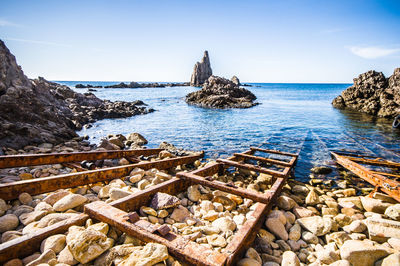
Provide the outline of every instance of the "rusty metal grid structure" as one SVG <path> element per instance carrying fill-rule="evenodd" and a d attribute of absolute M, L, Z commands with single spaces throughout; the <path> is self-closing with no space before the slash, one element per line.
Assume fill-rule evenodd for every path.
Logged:
<path fill-rule="evenodd" d="M 85 205 L 84 210 L 91 218 L 107 223 L 130 235 L 147 242 L 155 242 L 165 245 L 171 254 L 177 258 L 194 265 L 220 266 L 225 265 L 234 265 L 241 257 L 246 248 L 250 246 L 254 239 L 274 201 L 279 194 L 293 168 L 297 160 L 298 154 L 285 153 L 280 151 L 251 148 L 250 150 L 233 156 L 225 160 L 217 160 L 217 163 L 208 166 L 188 173 L 180 172 L 177 177 L 161 184 L 154 186 L 143 191 L 108 204 L 98 201 Z M 257 207 L 245 223 L 234 235 L 233 240 L 229 243 L 224 252 L 220 253 L 196 243 L 178 234 L 171 232 L 164 234 L 161 227 L 144 220 L 137 219 L 133 220 L 128 217 L 135 217 L 141 206 L 147 206 L 155 194 L 159 192 L 175 195 L 186 190 L 192 184 L 200 184 L 207 187 L 227 192 L 232 194 L 251 199 L 257 203 Z M 208 181 L 206 177 L 218 173 L 231 166 L 273 175 L 274 179 L 271 188 L 263 193 L 256 193 L 246 189 L 234 187 L 226 183 L 214 181 Z M 253 156 L 255 151 L 278 154 L 291 157 L 290 162 L 276 161 L 266 158 Z M 267 162 L 285 167 L 282 172 L 276 171 L 243 162 L 247 159 Z"/>
<path fill-rule="evenodd" d="M 345 168 L 349 170 L 358 176 L 371 184 L 375 187 L 375 192 L 378 188 L 395 199 L 400 202 L 400 183 L 399 181 L 400 175 L 397 174 L 387 173 L 380 171 L 375 171 L 367 168 L 362 165 L 367 165 L 383 167 L 400 170 L 400 163 L 395 162 L 386 160 L 376 157 L 359 155 L 352 153 L 331 152 L 332 155 L 336 162 Z"/>
<path fill-rule="evenodd" d="M 190 164 L 203 157 L 203 152 L 196 155 L 191 155 L 150 162 L 146 161 L 128 165 L 100 169 L 55 176 L 25 180 L 4 184 L 0 184 L 0 198 L 7 200 L 17 199 L 20 193 L 25 192 L 35 195 L 56 190 L 60 188 L 71 188 L 83 185 L 120 178 L 129 174 L 131 170 L 138 167 L 146 170 L 154 168 L 161 170 L 169 169 L 184 164 Z M 59 222 L 45 228 L 40 229 L 34 232 L 0 244 L 0 263 L 4 263 L 10 259 L 27 256 L 39 250 L 41 242 L 46 238 L 55 234 L 65 233 L 72 225 L 84 225 L 89 216 L 83 213 L 75 217 Z M 143 155 L 147 156 L 160 153 L 161 149 L 144 149 L 142 150 L 122 151 L 95 152 L 56 154 L 56 161 L 51 161 L 52 155 L 45 154 L 38 156 L 9 156 L 1 156 L 1 160 L 11 162 L 10 165 L 5 165 L 5 168 L 10 168 L 22 164 L 25 166 L 32 165 L 49 164 L 67 162 L 76 162 L 80 160 L 93 160 L 107 158 L 119 158 L 125 156 L 133 156 Z M 73 156 L 77 153 L 77 157 Z"/>

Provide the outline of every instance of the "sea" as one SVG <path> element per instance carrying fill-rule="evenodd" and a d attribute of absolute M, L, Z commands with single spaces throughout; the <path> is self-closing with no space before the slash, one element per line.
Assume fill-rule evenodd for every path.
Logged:
<path fill-rule="evenodd" d="M 90 128 L 79 131 L 79 135 L 88 135 L 91 142 L 96 143 L 109 134 L 126 134 L 137 132 L 143 135 L 149 142 L 146 146 L 150 148 L 158 147 L 161 142 L 166 141 L 186 150 L 204 150 L 206 159 L 229 158 L 233 153 L 247 151 L 251 146 L 300 153 L 296 169 L 296 179 L 308 180 L 311 167 L 323 165 L 334 165 L 329 152 L 343 150 L 377 156 L 400 162 L 400 130 L 391 128 L 392 121 L 356 112 L 339 110 L 332 107 L 331 101 L 351 84 L 248 83 L 252 87 L 245 87 L 256 94 L 258 105 L 248 109 L 209 109 L 188 105 L 184 99 L 186 94 L 200 89 L 195 87 L 135 88 L 96 88 L 94 93 L 98 98 L 114 101 L 128 101 L 141 100 L 151 108 L 156 109 L 154 113 L 119 119 L 106 119 L 95 122 Z M 83 93 L 88 89 L 78 89 L 74 86 L 79 83 L 104 86 L 120 83 L 116 82 L 55 81 L 68 86 L 78 92 Z M 334 171 L 331 175 L 333 179 L 338 173 Z"/>

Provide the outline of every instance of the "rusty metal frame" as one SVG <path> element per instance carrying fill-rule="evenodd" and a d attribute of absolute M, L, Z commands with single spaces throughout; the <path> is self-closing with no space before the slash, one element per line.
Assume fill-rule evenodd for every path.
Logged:
<path fill-rule="evenodd" d="M 0 169 L 7 168 L 19 167 L 32 166 L 76 162 L 87 160 L 91 161 L 94 160 L 110 159 L 144 155 L 142 156 L 149 156 L 157 154 L 164 149 L 139 149 L 137 150 L 124 150 L 102 151 L 77 152 L 71 153 L 60 153 L 38 154 L 12 155 L 0 156 Z"/>
<path fill-rule="evenodd" d="M 358 176 L 376 187 L 381 189 L 384 192 L 395 199 L 400 202 L 400 183 L 389 178 L 381 174 L 374 171 L 370 170 L 363 166 L 358 163 L 359 162 L 366 164 L 371 164 L 371 162 L 365 162 L 364 160 L 360 161 L 361 160 L 354 160 L 359 158 L 344 156 L 331 152 L 332 155 L 338 163 Z M 391 167 L 393 164 L 385 165 L 380 162 L 379 166 L 384 166 Z"/>
<path fill-rule="evenodd" d="M 196 265 L 218 266 L 227 265 L 232 265 L 240 259 L 244 251 L 254 240 L 258 231 L 261 227 L 267 213 L 286 181 L 286 178 L 278 178 L 274 183 L 266 195 L 269 200 L 267 204 L 258 202 L 255 210 L 238 232 L 234 233 L 234 238 L 226 248 L 224 253 L 219 253 L 195 243 L 184 237 L 171 232 L 163 236 L 146 229 L 151 229 L 154 225 L 147 221 L 141 220 L 132 223 L 127 220 L 127 213 L 139 210 L 140 206 L 148 205 L 152 197 L 158 192 L 162 192 L 172 194 L 176 194 L 187 189 L 192 184 L 191 180 L 183 180 L 179 178 L 175 178 L 160 184 L 152 187 L 138 193 L 113 202 L 110 204 L 98 201 L 85 205 L 85 212 L 92 218 L 109 224 L 128 234 L 138 238 L 146 242 L 157 242 L 166 246 L 171 254 L 191 264 Z M 213 164 L 208 167 L 195 171 L 199 175 L 207 175 L 219 170 L 222 164 Z"/>
<path fill-rule="evenodd" d="M 123 177 L 128 175 L 135 168 L 141 168 L 145 170 L 153 168 L 166 169 L 183 164 L 189 164 L 203 157 L 205 153 L 200 153 L 197 155 L 193 155 L 174 158 L 151 162 L 144 161 L 139 163 L 122 166 L 106 168 L 81 172 L 67 174 L 27 180 L 23 180 L 10 183 L 0 184 L 0 198 L 7 200 L 16 199 L 22 192 L 26 192 L 32 195 L 35 195 L 53 191 L 56 189 L 74 187 Z"/>
<path fill-rule="evenodd" d="M 40 194 L 44 190 L 48 191 L 47 187 L 51 187 L 51 191 L 61 188 L 67 188 L 122 177 L 132 169 L 138 167 L 145 169 L 156 168 L 160 170 L 166 169 L 183 164 L 189 164 L 203 157 L 204 153 L 198 155 L 194 155 L 162 160 L 153 162 L 145 162 L 119 167 L 89 171 L 82 173 L 71 174 L 59 176 L 55 176 L 50 178 L 40 178 L 26 181 L 32 181 L 27 183 L 16 182 L 3 185 L 0 185 L 0 198 L 7 199 L 11 197 L 13 199 L 18 197 L 19 193 L 26 191 L 33 191 L 32 194 Z M 6 242 L 0 245 L 0 263 L 4 263 L 14 258 L 21 258 L 30 255 L 39 249 L 42 241 L 51 235 L 65 233 L 70 226 L 77 225 L 79 226 L 84 225 L 89 216 L 82 213 L 76 217 L 68 219 L 38 230 L 33 233 L 27 234 L 12 240 Z M 13 185 L 8 189 L 15 192 L 7 193 L 7 185 Z M 11 193 L 15 193 L 13 197 Z"/>

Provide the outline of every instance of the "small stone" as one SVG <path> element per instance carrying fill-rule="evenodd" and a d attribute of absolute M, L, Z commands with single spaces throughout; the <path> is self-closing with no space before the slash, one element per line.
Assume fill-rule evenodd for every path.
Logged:
<path fill-rule="evenodd" d="M 27 205 L 29 205 L 32 201 L 33 200 L 30 194 L 29 194 L 25 192 L 23 193 L 21 193 L 18 198 L 21 203 Z"/>
<path fill-rule="evenodd" d="M 323 207 L 321 211 L 322 212 L 322 216 L 331 215 L 335 216 L 335 215 L 339 214 L 338 213 L 337 209 L 333 208 L 329 208 Z"/>
<path fill-rule="evenodd" d="M 217 219 L 219 217 L 219 213 L 213 210 L 212 210 L 208 212 L 204 215 L 203 216 L 202 218 L 209 221 L 213 221 Z M 237 217 L 236 215 L 235 217 Z"/>
<path fill-rule="evenodd" d="M 222 247 L 222 248 L 226 246 L 227 244 L 227 243 L 224 237 L 220 236 L 222 235 L 212 234 L 214 235 L 209 235 L 206 237 L 209 244 L 210 244 L 215 247 Z"/>
<path fill-rule="evenodd" d="M 343 227 L 352 223 L 352 221 L 353 221 L 351 217 L 347 216 L 344 214 L 338 214 L 338 215 L 334 217 L 335 222 L 341 227 Z"/>
<path fill-rule="evenodd" d="M 295 224 L 290 228 L 289 233 L 289 239 L 295 241 L 299 240 L 301 237 L 301 229 L 300 225 L 296 223 L 297 224 Z"/>
<path fill-rule="evenodd" d="M 260 256 L 254 248 L 249 248 L 246 252 L 245 257 L 250 258 L 256 260 L 261 264 L 262 262 L 262 260 Z"/>
<path fill-rule="evenodd" d="M 237 264 L 235 265 L 240 266 L 259 266 L 263 265 L 256 260 L 251 258 L 244 258 L 240 260 L 239 260 Z"/>
<path fill-rule="evenodd" d="M 350 262 L 346 260 L 339 260 L 334 262 L 330 264 L 328 265 L 330 266 L 351 266 Z"/>
<path fill-rule="evenodd" d="M 236 202 L 225 196 L 220 195 L 215 197 L 214 196 L 213 202 L 221 203 L 224 207 L 226 210 L 230 211 L 236 208 L 237 205 Z"/>
<path fill-rule="evenodd" d="M 162 218 L 164 218 L 168 216 L 169 215 L 168 211 L 164 210 L 159 210 L 157 213 L 157 217 Z"/>
<path fill-rule="evenodd" d="M 400 221 L 400 204 L 397 204 L 390 206 L 385 210 L 384 214 L 390 218 L 396 221 Z"/>
<path fill-rule="evenodd" d="M 130 254 L 130 256 L 117 265 L 122 266 L 141 265 L 145 266 L 146 265 L 154 265 L 167 259 L 169 255 L 168 254 L 168 250 L 166 246 L 156 243 L 147 243 L 145 246 L 140 249 L 136 250 Z"/>
<path fill-rule="evenodd" d="M 389 238 L 387 242 L 391 245 L 390 246 L 398 251 L 400 251 L 400 239 L 396 238 Z"/>
<path fill-rule="evenodd" d="M 333 251 L 329 249 L 323 249 L 321 250 L 316 252 L 317 257 L 319 261 L 325 264 L 330 264 L 340 259 L 339 253 L 338 255 L 337 252 Z"/>
<path fill-rule="evenodd" d="M 23 264 L 22 260 L 18 259 L 13 259 L 8 261 L 2 266 L 23 266 Z"/>
<path fill-rule="evenodd" d="M 132 195 L 132 192 L 130 192 L 124 189 L 113 187 L 109 190 L 109 196 L 111 200 L 116 200 L 127 197 L 128 196 Z"/>
<path fill-rule="evenodd" d="M 381 266 L 389 266 L 400 265 L 400 253 L 395 253 L 393 254 L 392 254 L 383 259 Z"/>
<path fill-rule="evenodd" d="M 27 264 L 26 266 L 35 266 L 43 264 L 49 264 L 49 262 L 56 261 L 56 255 L 54 251 L 50 249 L 43 253 L 36 259 Z M 56 264 L 55 262 L 54 264 Z"/>
<path fill-rule="evenodd" d="M 217 228 L 221 230 L 223 232 L 229 231 L 233 231 L 236 229 L 236 225 L 232 219 L 228 217 L 221 217 L 212 222 L 212 226 Z"/>
<path fill-rule="evenodd" d="M 286 251 L 291 250 L 291 247 L 283 240 L 277 240 L 276 242 L 279 246 L 280 250 Z"/>
<path fill-rule="evenodd" d="M 284 225 L 279 218 L 267 218 L 265 224 L 268 230 L 270 231 L 276 236 L 283 240 L 288 240 L 288 236 L 289 237 Z"/>
<path fill-rule="evenodd" d="M 129 181 L 132 183 L 140 182 L 138 181 L 142 180 L 143 176 L 142 174 L 137 174 L 130 176 L 129 179 Z"/>
<path fill-rule="evenodd" d="M 189 186 L 187 190 L 189 200 L 193 201 L 194 202 L 200 201 L 199 200 L 201 196 L 201 194 L 198 188 L 198 185 L 192 185 L 194 186 Z"/>
<path fill-rule="evenodd" d="M 400 222 L 387 219 L 377 219 L 370 217 L 366 219 L 366 223 L 368 230 L 369 235 L 372 240 L 385 240 L 392 237 L 400 239 Z"/>
<path fill-rule="evenodd" d="M 77 194 L 70 194 L 64 197 L 63 197 L 59 200 L 53 205 L 54 210 L 58 212 L 62 212 L 67 210 L 70 209 L 77 207 L 81 205 L 87 201 L 87 198 L 81 195 Z"/>
<path fill-rule="evenodd" d="M 157 212 L 152 208 L 148 207 L 141 207 L 141 212 L 142 212 L 148 215 L 157 216 Z"/>
<path fill-rule="evenodd" d="M 61 191 L 57 191 L 53 193 L 52 193 L 43 199 L 43 201 L 53 206 L 54 204 L 62 198 L 70 194 L 71 193 L 65 190 L 59 190 Z"/>
<path fill-rule="evenodd" d="M 277 205 L 278 207 L 287 211 L 292 209 L 292 208 L 296 206 L 296 202 L 291 198 L 287 196 L 281 195 L 277 200 Z"/>
<path fill-rule="evenodd" d="M 179 205 L 179 206 L 175 208 L 170 217 L 172 219 L 176 221 L 177 222 L 184 222 L 187 218 L 191 217 L 191 213 L 189 212 L 187 208 L 186 208 L 181 205 Z"/>
<path fill-rule="evenodd" d="M 312 217 L 307 217 L 299 219 L 297 221 L 303 228 L 311 232 L 315 235 L 317 236 L 321 236 L 327 234 L 331 230 L 333 223 L 332 219 L 328 218 L 330 217 L 310 216 Z"/>
<path fill-rule="evenodd" d="M 19 176 L 21 180 L 28 180 L 33 179 L 33 175 L 30 173 L 21 173 Z"/>
<path fill-rule="evenodd" d="M 177 206 L 182 202 L 177 197 L 169 195 L 169 194 L 158 192 L 153 197 L 150 204 L 150 207 L 156 210 L 172 208 Z"/>
<path fill-rule="evenodd" d="M 349 225 L 343 227 L 343 230 L 348 233 L 360 233 L 366 230 L 367 228 L 367 226 L 360 220 L 355 220 Z"/>
<path fill-rule="evenodd" d="M 150 186 L 150 182 L 148 180 L 144 179 L 142 180 L 137 183 L 137 187 L 141 190 L 144 190 L 149 184 Z"/>
<path fill-rule="evenodd" d="M 297 218 L 301 218 L 313 216 L 315 214 L 312 211 L 304 207 L 294 207 L 293 209 L 293 213 L 295 214 Z"/>
<path fill-rule="evenodd" d="M 58 234 L 49 237 L 42 241 L 40 248 L 41 252 L 43 253 L 49 249 L 53 250 L 57 255 L 59 253 L 65 248 L 66 244 L 66 236 L 62 234 Z"/>
<path fill-rule="evenodd" d="M 18 227 L 19 223 L 19 220 L 17 216 L 13 214 L 7 214 L 5 215 L 0 217 L 0 233 L 13 230 Z"/>
<path fill-rule="evenodd" d="M 371 198 L 367 196 L 368 197 L 360 197 L 363 207 L 366 211 L 379 213 L 383 214 L 387 208 L 391 206 L 392 204 L 385 202 L 382 201 L 382 200 Z"/>
<path fill-rule="evenodd" d="M 319 203 L 320 203 L 319 197 L 317 193 L 316 194 L 315 189 L 311 189 L 305 200 L 305 203 L 308 205 L 315 205 Z"/>
<path fill-rule="evenodd" d="M 78 261 L 74 259 L 74 258 L 68 247 L 67 246 L 58 254 L 58 258 L 57 259 L 59 263 L 64 263 L 70 265 L 74 265 L 79 263 Z"/>
<path fill-rule="evenodd" d="M 306 242 L 310 244 L 318 244 L 319 241 L 317 235 L 316 237 L 313 233 L 306 231 L 305 230 L 302 234 L 302 239 Z"/>
<path fill-rule="evenodd" d="M 342 258 L 350 262 L 354 266 L 373 266 L 376 261 L 388 255 L 388 251 L 384 248 L 383 248 L 378 245 L 373 245 L 373 242 L 368 241 L 352 240 L 347 240 L 340 248 L 340 253 Z"/>
<path fill-rule="evenodd" d="M 351 238 L 346 232 L 340 231 L 339 232 L 335 232 L 326 235 L 326 242 L 328 243 L 332 242 L 336 243 L 337 246 L 340 247 L 346 242 L 344 241 L 350 240 Z"/>
<path fill-rule="evenodd" d="M 282 265 L 287 266 L 300 266 L 300 262 L 297 256 L 294 252 L 290 251 L 285 251 L 282 256 Z"/>
<path fill-rule="evenodd" d="M 316 166 L 309 170 L 313 173 L 316 174 L 328 174 L 332 172 L 332 168 L 325 166 Z"/>

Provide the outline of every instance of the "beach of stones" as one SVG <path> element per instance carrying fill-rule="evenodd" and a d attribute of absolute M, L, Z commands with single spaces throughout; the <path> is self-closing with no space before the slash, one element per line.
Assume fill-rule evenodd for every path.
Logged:
<path fill-rule="evenodd" d="M 374 193 L 372 198 L 367 195 L 374 189 L 346 171 L 334 181 L 312 178 L 309 185 L 290 179 L 268 214 L 251 247 L 247 249 L 242 259 L 238 261 L 238 265 L 369 265 L 400 265 L 400 204 L 383 193 Z M 112 202 L 170 179 L 179 171 L 192 171 L 212 163 L 212 161 L 197 161 L 191 165 L 181 165 L 169 171 L 134 169 L 129 176 L 119 179 L 73 188 L 32 196 L 22 192 L 16 200 L 7 202 L 0 200 L 0 224 L 1 242 L 3 243 L 81 214 L 85 204 L 98 200 Z M 89 218 L 84 226 L 73 226 L 64 234 L 51 235 L 41 243 L 40 251 L 27 257 L 8 261 L 6 265 L 186 265 L 180 258 L 170 256 L 166 246 L 155 243 L 144 243 L 103 222 L 95 223 Z M 248 199 L 195 184 L 178 195 L 163 195 L 171 198 L 173 204 L 167 208 L 160 208 L 156 205 L 142 206 L 139 212 L 140 218 L 155 224 L 165 224 L 175 233 L 188 237 L 193 241 L 219 252 L 223 252 L 237 230 L 242 226 L 257 204 Z M 225 182 L 233 182 L 236 186 L 259 192 L 263 192 L 270 188 L 272 176 L 241 170 L 219 176 L 214 174 L 213 179 Z M 1 183 L 68 173 L 74 170 L 58 165 L 1 170 Z M 43 144 L 37 147 L 31 146 L 19 151 L 5 150 L 7 154 L 28 153 L 88 151 L 95 148 L 81 138 L 59 145 Z M 123 165 L 129 163 L 124 159 L 105 160 L 104 166 Z M 163 150 L 155 160 L 174 157 L 173 153 Z M 314 168 L 313 172 L 320 173 L 321 168 Z M 318 177 L 324 175 L 311 174 Z"/>

